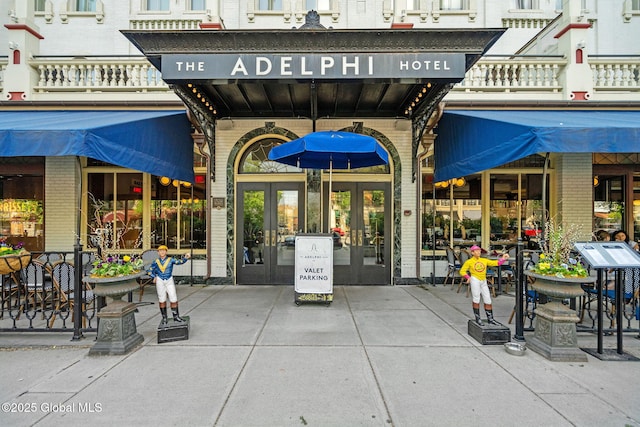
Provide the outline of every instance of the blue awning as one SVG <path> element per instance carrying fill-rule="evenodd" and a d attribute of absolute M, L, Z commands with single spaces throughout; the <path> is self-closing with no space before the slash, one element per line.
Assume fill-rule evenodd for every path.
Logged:
<path fill-rule="evenodd" d="M 557 152 L 569 153 L 574 152 L 616 153 L 637 152 L 640 145 L 640 111 L 572 111 L 452 110 L 444 113 L 436 128 L 437 138 L 435 144 L 435 181 L 441 181 L 463 176 L 500 166 L 536 153 Z"/>
<path fill-rule="evenodd" d="M 188 182 L 194 182 L 193 161 L 193 143 L 190 124 L 184 111 L 4 111 L 0 112 L 0 157 L 29 156 L 85 156 L 120 166 Z"/>

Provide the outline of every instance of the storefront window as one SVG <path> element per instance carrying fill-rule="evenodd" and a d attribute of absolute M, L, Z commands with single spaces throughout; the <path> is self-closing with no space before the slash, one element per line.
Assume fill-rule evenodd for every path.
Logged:
<path fill-rule="evenodd" d="M 190 249 L 193 240 L 193 249 L 206 248 L 206 205 L 205 174 L 197 175 L 195 184 L 172 180 L 162 177 L 152 177 L 151 216 L 151 247 L 157 247 L 164 244 L 171 249 Z"/>
<path fill-rule="evenodd" d="M 448 246 L 469 246 L 480 243 L 481 237 L 481 205 L 480 200 L 481 178 L 479 174 L 440 182 L 433 183 L 433 175 L 425 175 L 423 180 L 422 215 L 422 249 L 432 249 L 434 244 L 436 249 L 443 249 Z"/>
<path fill-rule="evenodd" d="M 491 174 L 490 179 L 490 244 L 493 249 L 504 249 L 517 244 L 518 237 L 522 237 L 527 247 L 532 248 L 537 247 L 542 227 L 542 174 L 529 174 L 515 173 L 513 174 Z"/>
<path fill-rule="evenodd" d="M 624 229 L 624 206 L 624 176 L 605 176 L 601 175 L 594 177 L 594 233 L 603 230 L 611 233 L 619 229 Z M 633 193 L 640 198 L 640 188 L 638 193 Z M 634 218 L 636 207 L 634 202 Z"/>
<path fill-rule="evenodd" d="M 89 196 L 88 207 L 87 233 L 90 246 L 113 250 L 142 248 L 143 182 L 141 173 L 90 173 L 88 177 L 87 187 Z"/>
<path fill-rule="evenodd" d="M 8 243 L 14 245 L 22 243 L 27 250 L 37 252 L 44 250 L 44 208 L 43 199 L 44 177 L 44 159 L 40 157 L 29 158 L 17 157 L 15 158 L 0 158 L 0 240 L 4 240 Z"/>

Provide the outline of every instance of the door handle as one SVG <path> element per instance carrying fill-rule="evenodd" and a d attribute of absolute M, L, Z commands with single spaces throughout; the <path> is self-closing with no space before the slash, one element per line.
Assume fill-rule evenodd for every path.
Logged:
<path fill-rule="evenodd" d="M 363 244 L 363 230 L 359 230 L 357 231 L 358 235 L 358 246 L 362 246 Z"/>
<path fill-rule="evenodd" d="M 270 244 L 270 230 L 265 230 L 264 233 L 264 239 L 263 244 L 268 247 Z"/>
<path fill-rule="evenodd" d="M 271 233 L 271 246 L 276 246 L 277 242 L 277 237 L 276 230 L 272 230 Z"/>

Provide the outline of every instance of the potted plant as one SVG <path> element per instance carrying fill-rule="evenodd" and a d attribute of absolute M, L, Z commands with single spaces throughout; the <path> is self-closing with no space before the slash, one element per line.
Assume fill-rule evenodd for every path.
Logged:
<path fill-rule="evenodd" d="M 31 253 L 23 248 L 23 242 L 13 245 L 7 242 L 5 237 L 5 239 L 0 240 L 0 275 L 9 274 L 13 272 L 18 271 L 27 266 L 31 259 Z"/>
<path fill-rule="evenodd" d="M 99 296 L 108 298 L 107 305 L 98 312 L 99 323 L 97 340 L 89 354 L 124 354 L 128 352 L 144 340 L 143 336 L 137 332 L 134 314 L 136 310 L 135 304 L 122 300 L 123 296 L 139 287 L 137 279 L 145 274 L 144 262 L 140 256 L 109 254 L 114 249 L 118 249 L 119 238 L 129 229 L 126 225 L 116 233 L 113 229 L 112 223 L 102 223 L 103 213 L 101 202 L 96 200 L 91 195 L 94 208 L 94 214 L 96 222 L 95 229 L 101 231 L 96 233 L 96 237 L 93 242 L 97 248 L 98 259 L 92 263 L 93 269 L 82 280 L 93 288 L 93 292 Z"/>
<path fill-rule="evenodd" d="M 574 245 L 581 238 L 581 227 L 574 224 L 564 226 L 556 224 L 554 220 L 549 220 L 545 229 L 541 246 L 542 251 L 536 264 L 524 273 L 532 279 L 531 288 L 541 294 L 545 294 L 549 299 L 548 303 L 540 305 L 536 308 L 535 329 L 534 337 L 528 342 L 530 348 L 551 360 L 566 361 L 587 361 L 586 355 L 577 347 L 576 323 L 580 320 L 576 313 L 562 302 L 566 299 L 576 298 L 584 295 L 583 284 L 595 282 L 595 278 L 589 276 L 588 272 L 573 253 Z"/>

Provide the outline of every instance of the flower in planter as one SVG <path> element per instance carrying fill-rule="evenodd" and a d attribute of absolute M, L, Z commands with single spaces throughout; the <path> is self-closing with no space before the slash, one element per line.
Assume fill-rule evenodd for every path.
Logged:
<path fill-rule="evenodd" d="M 14 245 L 12 245 L 6 242 L 6 238 L 5 240 L 0 241 L 0 256 L 21 254 L 20 253 L 25 249 L 23 248 L 24 244 L 22 241 Z"/>
<path fill-rule="evenodd" d="M 123 276 L 134 274 L 140 272 L 143 268 L 143 262 L 142 258 L 127 255 L 123 256 L 107 256 L 102 259 L 97 260 L 92 264 L 94 267 L 91 271 L 91 277 L 102 277 L 100 278 Z"/>
<path fill-rule="evenodd" d="M 581 231 L 581 227 L 575 224 L 571 224 L 567 227 L 556 225 L 553 220 L 549 220 L 546 227 L 542 244 L 542 249 L 537 264 L 531 269 L 534 273 L 562 278 L 574 278 L 587 277 L 588 273 L 584 266 L 572 255 L 573 248 L 575 243 L 580 240 Z"/>

